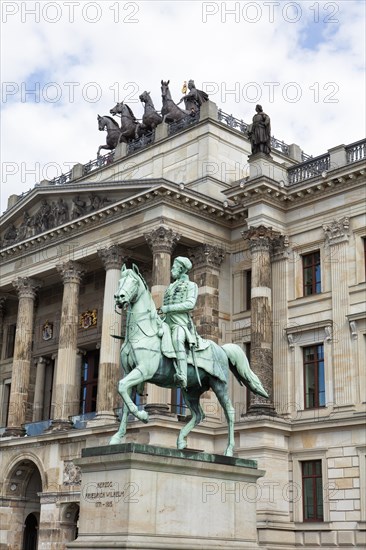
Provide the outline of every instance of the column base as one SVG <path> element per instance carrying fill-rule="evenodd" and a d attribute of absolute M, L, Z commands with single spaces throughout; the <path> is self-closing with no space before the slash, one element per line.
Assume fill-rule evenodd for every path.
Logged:
<path fill-rule="evenodd" d="M 46 430 L 43 432 L 46 433 L 56 432 L 63 431 L 69 431 L 73 429 L 74 429 L 74 427 L 71 421 L 67 420 L 62 420 L 56 419 L 58 420 L 52 420 L 50 427 Z"/>
<path fill-rule="evenodd" d="M 95 417 L 91 420 L 87 422 L 87 428 L 94 427 L 96 427 L 106 425 L 118 425 L 119 423 L 118 419 L 114 413 L 109 411 L 107 411 L 103 412 L 97 413 Z"/>
<path fill-rule="evenodd" d="M 168 405 L 160 403 L 148 403 L 150 404 L 146 404 L 144 408 L 149 415 L 159 414 L 160 415 L 171 416 L 172 414 Z"/>
<path fill-rule="evenodd" d="M 273 405 L 271 404 L 265 405 L 267 404 L 255 404 L 250 406 L 245 416 L 275 416 L 277 417 L 278 415 Z"/>
<path fill-rule="evenodd" d="M 26 431 L 24 428 L 20 427 L 6 427 L 5 431 L 2 435 L 2 437 L 23 437 L 26 435 Z"/>

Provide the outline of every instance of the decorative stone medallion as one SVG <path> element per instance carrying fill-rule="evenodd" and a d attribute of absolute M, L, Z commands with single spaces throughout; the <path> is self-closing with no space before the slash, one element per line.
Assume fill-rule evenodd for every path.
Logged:
<path fill-rule="evenodd" d="M 87 329 L 94 327 L 97 325 L 97 309 L 92 309 L 94 310 L 88 310 L 80 315 L 79 326 L 80 328 Z"/>

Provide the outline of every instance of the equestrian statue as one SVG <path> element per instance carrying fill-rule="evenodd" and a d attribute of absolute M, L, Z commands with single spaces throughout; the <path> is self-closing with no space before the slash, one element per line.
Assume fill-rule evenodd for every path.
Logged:
<path fill-rule="evenodd" d="M 190 260 L 184 257 L 177 257 L 174 262 L 171 271 L 174 281 L 166 290 L 163 304 L 158 311 L 144 279 L 135 265 L 130 270 L 123 264 L 115 301 L 116 308 L 127 311 L 125 339 L 121 348 L 121 364 L 125 375 L 119 383 L 118 390 L 124 402 L 123 412 L 119 430 L 111 437 L 110 444 L 120 444 L 126 433 L 129 412 L 144 423 L 148 422 L 148 413 L 144 410 L 139 410 L 131 398 L 132 392 L 135 388 L 142 388 L 144 383 L 148 382 L 165 388 L 181 388 L 185 402 L 191 413 L 191 417 L 181 430 L 176 443 L 179 450 L 187 447 L 187 436 L 192 429 L 203 420 L 205 416 L 199 401 L 202 394 L 211 388 L 224 411 L 228 426 L 228 439 L 225 455 L 232 456 L 234 448 L 234 431 L 235 411 L 228 394 L 229 372 L 231 371 L 241 385 L 244 385 L 256 394 L 267 398 L 268 396 L 259 379 L 251 369 L 245 354 L 239 345 L 230 343 L 220 346 L 212 341 L 203 339 L 198 335 L 191 318 L 190 314 L 196 303 L 198 292 L 197 284 L 189 280 L 188 273 L 192 267 Z"/>

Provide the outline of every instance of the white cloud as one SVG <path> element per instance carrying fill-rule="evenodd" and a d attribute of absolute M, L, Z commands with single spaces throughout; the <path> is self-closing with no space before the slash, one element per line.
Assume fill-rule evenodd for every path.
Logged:
<path fill-rule="evenodd" d="M 2 62 L 3 92 L 18 87 L 19 91 L 12 96 L 3 95 L 2 111 L 2 167 L 6 177 L 1 189 L 1 210 L 5 208 L 8 195 L 29 189 L 39 176 L 25 173 L 39 162 L 41 176 L 45 175 L 41 167 L 54 163 L 66 172 L 68 162 L 86 162 L 95 157 L 98 145 L 105 142 L 105 135 L 97 130 L 97 114 L 107 114 L 116 101 L 129 96 L 127 102 L 139 118 L 143 110 L 137 96 L 145 89 L 150 91 L 156 108 L 161 109 L 160 80 L 170 79 L 173 99 L 180 100 L 183 81 L 194 77 L 197 86 L 211 82 L 217 91 L 210 96 L 223 110 L 247 121 L 253 116 L 255 103 L 259 101 L 270 116 L 274 135 L 288 143 L 296 142 L 309 154 L 319 154 L 340 143 L 350 143 L 365 136 L 364 39 L 365 3 L 349 0 L 337 2 L 279 2 L 270 3 L 256 2 L 92 2 L 74 2 L 74 22 L 70 22 L 70 4 L 63 2 L 48 2 L 48 12 L 42 13 L 44 3 L 40 2 L 40 21 L 25 12 L 37 2 L 18 2 L 19 12 L 6 18 L 4 7 L 15 2 L 2 2 L 3 57 Z M 40 103 L 35 103 L 30 94 L 23 96 L 31 78 L 39 77 Z M 42 95 L 61 90 L 60 102 L 46 102 Z M 236 17 L 223 12 L 240 4 Z M 202 19 L 207 10 L 218 10 L 203 23 Z M 291 5 L 297 6 L 301 16 L 297 22 Z M 93 91 L 100 91 L 100 99 L 93 104 Z M 74 83 L 74 98 L 71 102 L 70 85 Z M 59 22 L 49 21 L 61 14 Z M 89 22 L 98 16 L 99 22 Z M 270 97 L 271 85 L 275 96 Z M 270 22 L 270 8 L 274 18 Z M 50 81 L 59 88 L 49 86 Z"/>

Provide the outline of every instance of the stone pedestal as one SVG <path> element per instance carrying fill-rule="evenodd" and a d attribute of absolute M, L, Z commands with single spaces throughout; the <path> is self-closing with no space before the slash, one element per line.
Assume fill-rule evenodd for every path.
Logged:
<path fill-rule="evenodd" d="M 265 473 L 258 469 L 253 461 L 203 453 L 198 453 L 129 443 L 120 445 L 83 449 L 82 458 L 75 461 L 82 471 L 82 481 L 78 538 L 66 548 L 109 549 L 122 548 L 127 549 L 212 550 L 224 548 L 228 550 L 253 550 L 258 548 L 256 524 L 256 480 Z"/>

